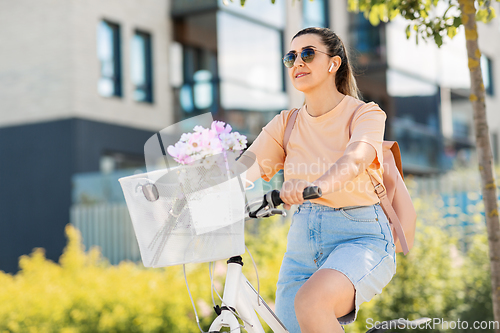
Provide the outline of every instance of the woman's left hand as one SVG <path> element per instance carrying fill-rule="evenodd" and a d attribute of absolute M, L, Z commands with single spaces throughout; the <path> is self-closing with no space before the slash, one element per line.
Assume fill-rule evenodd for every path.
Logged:
<path fill-rule="evenodd" d="M 298 204 L 302 204 L 304 201 L 303 195 L 303 191 L 306 187 L 314 185 L 312 183 L 302 179 L 291 179 L 284 182 L 282 188 L 280 192 L 280 198 L 283 200 L 285 209 L 288 210 L 291 208 L 291 205 Z"/>

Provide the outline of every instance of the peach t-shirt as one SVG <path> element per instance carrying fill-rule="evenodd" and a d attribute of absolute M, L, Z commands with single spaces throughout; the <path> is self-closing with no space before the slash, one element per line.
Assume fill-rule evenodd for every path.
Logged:
<path fill-rule="evenodd" d="M 375 148 L 377 156 L 370 166 L 371 173 L 378 181 L 382 183 L 383 165 L 382 143 L 384 135 L 386 115 L 376 103 L 365 103 L 347 94 L 336 107 L 328 112 L 318 117 L 313 117 L 308 114 L 305 105 L 300 109 L 289 139 L 286 157 L 283 147 L 283 140 L 286 124 L 293 110 L 284 110 L 273 118 L 265 127 L 248 150 L 256 155 L 257 161 L 264 171 L 263 179 L 269 181 L 279 170 L 284 169 L 284 175 L 285 181 L 291 179 L 304 179 L 310 182 L 315 181 L 326 172 L 343 154 L 347 146 L 352 143 L 362 141 L 371 145 Z M 341 190 L 327 194 L 320 198 L 310 201 L 336 208 L 349 206 L 370 205 L 380 202 L 366 170 L 364 172 L 345 184 Z M 352 115 L 359 105 L 362 105 L 357 112 L 352 124 L 352 135 L 349 140 L 349 123 Z"/>

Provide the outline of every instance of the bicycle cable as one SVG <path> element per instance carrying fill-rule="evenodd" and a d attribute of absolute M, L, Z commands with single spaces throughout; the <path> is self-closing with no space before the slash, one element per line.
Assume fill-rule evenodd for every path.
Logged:
<path fill-rule="evenodd" d="M 213 290 L 214 290 L 215 286 L 214 285 L 213 278 L 215 275 L 215 262 L 209 262 L 209 271 L 211 286 L 211 296 L 214 309 L 216 307 Z"/>
<path fill-rule="evenodd" d="M 204 333 L 200 325 L 199 319 L 195 305 L 189 287 L 185 268 L 185 264 L 183 264 L 183 271 L 186 284 L 189 296 L 191 300 L 192 305 L 194 310 L 197 324 L 199 329 L 201 333 Z"/>
<path fill-rule="evenodd" d="M 245 244 L 245 247 L 253 263 L 256 274 L 257 280 L 257 287 L 258 285 L 257 294 L 257 303 L 259 307 L 260 305 L 260 282 L 257 267 L 252 255 L 251 254 L 247 246 Z"/>

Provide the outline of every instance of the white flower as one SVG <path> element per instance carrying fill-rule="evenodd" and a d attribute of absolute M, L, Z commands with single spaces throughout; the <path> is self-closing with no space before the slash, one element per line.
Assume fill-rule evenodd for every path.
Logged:
<path fill-rule="evenodd" d="M 214 160 L 213 156 L 211 156 L 207 158 L 203 158 L 202 163 L 202 164 L 206 169 L 210 169 L 215 163 L 215 158 Z"/>
<path fill-rule="evenodd" d="M 207 130 L 203 127 L 198 125 L 196 126 L 195 126 L 193 130 L 196 132 L 202 132 Z"/>
<path fill-rule="evenodd" d="M 183 142 L 188 142 L 191 137 L 193 133 L 183 133 L 181 136 L 180 141 Z"/>

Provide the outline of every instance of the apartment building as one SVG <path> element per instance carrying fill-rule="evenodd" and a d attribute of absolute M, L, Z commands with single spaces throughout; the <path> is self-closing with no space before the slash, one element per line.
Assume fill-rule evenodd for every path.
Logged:
<path fill-rule="evenodd" d="M 44 247 L 48 259 L 57 260 L 65 245 L 64 226 L 70 222 L 69 210 L 72 204 L 72 177 L 76 174 L 98 171 L 103 168 L 134 168 L 144 166 L 143 143 L 156 131 L 172 121 L 172 92 L 168 80 L 167 55 L 172 33 L 168 1 L 113 1 L 21 0 L 1 2 L 0 19 L 0 136 L 0 181 L 4 190 L 0 196 L 0 233 L 3 237 L 0 243 L 0 270 L 16 271 L 19 256 L 30 253 L 34 247 Z"/>
<path fill-rule="evenodd" d="M 0 243 L 0 269 L 15 272 L 19 255 L 29 254 L 34 247 L 44 247 L 48 259 L 57 260 L 65 244 L 64 226 L 71 221 L 70 209 L 76 205 L 123 201 L 117 177 L 144 168 L 143 144 L 158 131 L 178 121 L 209 112 L 216 119 L 226 121 L 252 141 L 264 126 L 281 110 L 302 105 L 303 97 L 289 82 L 281 59 L 295 33 L 306 26 L 328 26 L 338 33 L 350 50 L 358 75 L 358 84 L 365 100 L 377 102 L 388 114 L 386 139 L 399 141 L 402 149 L 405 172 L 420 175 L 442 173 L 454 165 L 467 163 L 467 158 L 474 155 L 472 111 L 468 98 L 468 75 L 463 32 L 441 52 L 431 45 L 416 44 L 405 39 L 404 22 L 398 21 L 373 27 L 359 14 L 349 13 L 343 0 L 289 1 L 247 0 L 244 8 L 239 7 L 239 1 L 211 0 L 149 0 L 145 1 L 93 0 L 20 0 L 1 3 L 0 20 L 0 180 L 4 189 L 0 195 L 0 232 L 6 239 Z M 488 114 L 495 156 L 498 160 L 500 117 L 493 112 L 499 104 L 499 90 L 493 79 L 500 77 L 498 43 L 500 31 L 497 20 L 486 26 L 480 26 L 480 46 L 484 48 Z"/>

